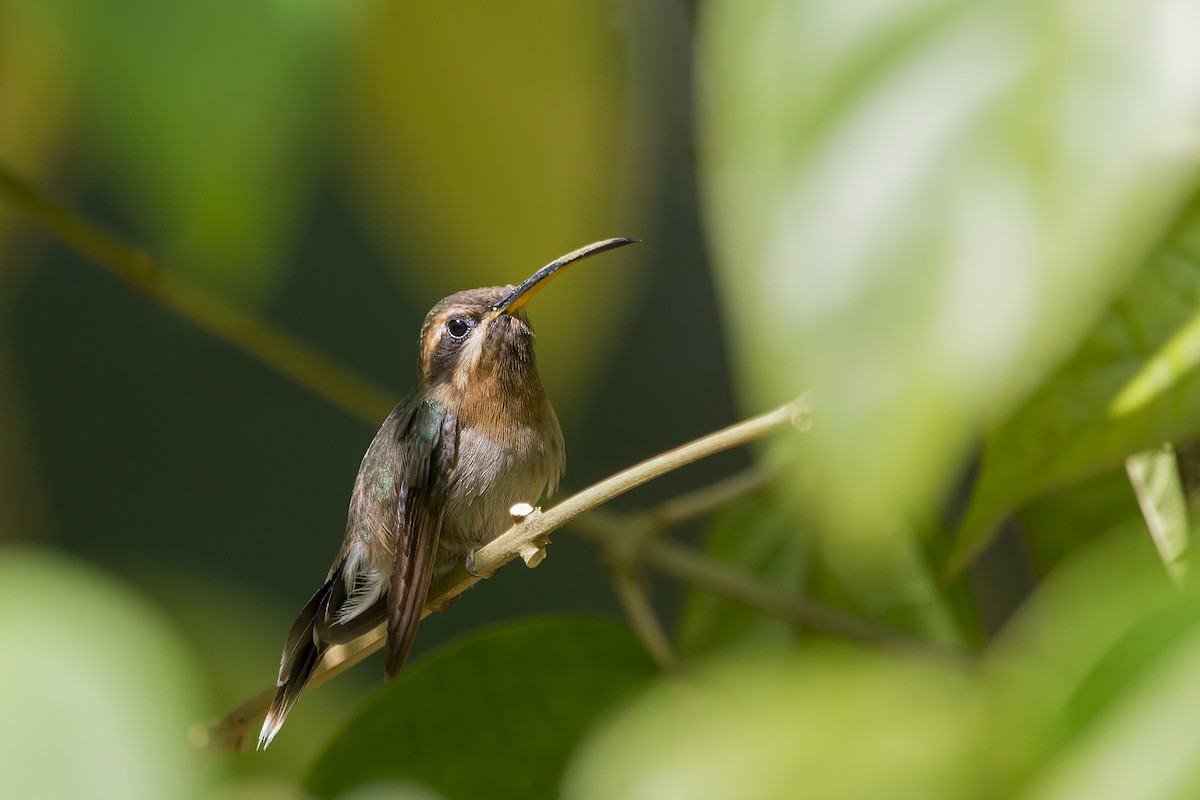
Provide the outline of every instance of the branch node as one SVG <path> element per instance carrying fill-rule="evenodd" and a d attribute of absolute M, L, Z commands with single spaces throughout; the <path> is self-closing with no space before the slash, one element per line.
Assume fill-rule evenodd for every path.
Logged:
<path fill-rule="evenodd" d="M 531 542 L 523 545 L 520 550 L 520 555 L 528 568 L 536 568 L 544 559 L 546 555 L 546 551 L 544 546 L 536 542 Z"/>
<path fill-rule="evenodd" d="M 648 540 L 655 537 L 663 530 L 657 527 L 652 519 L 639 516 L 630 516 L 620 520 L 620 524 L 613 526 L 607 539 L 603 544 L 603 549 L 611 569 L 618 572 L 627 571 L 642 562 L 642 553 Z"/>
<path fill-rule="evenodd" d="M 791 423 L 799 432 L 808 432 L 812 428 L 813 404 L 810 392 L 804 392 L 789 405 Z"/>
<path fill-rule="evenodd" d="M 510 516 L 514 523 L 520 523 L 538 510 L 532 505 L 526 502 L 519 502 L 510 507 L 509 512 Z"/>

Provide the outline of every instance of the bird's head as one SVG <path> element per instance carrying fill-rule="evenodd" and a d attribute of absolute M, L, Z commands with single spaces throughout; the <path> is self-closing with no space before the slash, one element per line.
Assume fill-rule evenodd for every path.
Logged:
<path fill-rule="evenodd" d="M 433 307 L 425 319 L 420 338 L 420 381 L 425 388 L 449 390 L 460 396 L 493 395 L 498 392 L 517 393 L 541 390 L 534 359 L 533 332 L 524 307 L 552 278 L 569 265 L 593 254 L 632 243 L 634 239 L 616 238 L 590 244 L 551 262 L 521 284 L 468 290 L 448 296 Z"/>

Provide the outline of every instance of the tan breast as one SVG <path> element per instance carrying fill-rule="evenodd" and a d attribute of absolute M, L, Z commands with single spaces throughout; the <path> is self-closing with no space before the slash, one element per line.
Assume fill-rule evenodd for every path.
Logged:
<path fill-rule="evenodd" d="M 509 510 L 515 503 L 526 502 L 534 505 L 555 489 L 565 466 L 565 451 L 559 423 L 549 402 L 545 401 L 536 423 L 515 423 L 505 428 L 489 425 L 460 425 L 457 464 L 450 477 L 449 502 L 440 546 L 450 552 L 465 552 L 488 542 L 511 526 Z"/>

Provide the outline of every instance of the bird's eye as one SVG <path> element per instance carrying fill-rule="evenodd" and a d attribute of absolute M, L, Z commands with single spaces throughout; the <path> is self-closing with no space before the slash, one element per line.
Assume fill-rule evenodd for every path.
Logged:
<path fill-rule="evenodd" d="M 453 317 L 446 322 L 446 329 L 452 338 L 457 339 L 462 339 L 467 336 L 474 324 L 474 320 L 462 317 Z"/>

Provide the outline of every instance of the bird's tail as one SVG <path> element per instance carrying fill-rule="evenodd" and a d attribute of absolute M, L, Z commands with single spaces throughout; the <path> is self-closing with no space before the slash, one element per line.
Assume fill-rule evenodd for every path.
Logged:
<path fill-rule="evenodd" d="M 319 615 L 325 606 L 333 585 L 332 577 L 314 595 L 298 616 L 287 638 L 281 660 L 276 694 L 265 717 L 258 741 L 257 749 L 265 749 L 281 728 L 288 714 L 306 687 L 329 644 L 317 636 L 316 629 Z"/>

